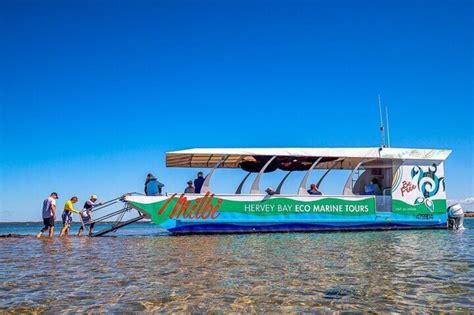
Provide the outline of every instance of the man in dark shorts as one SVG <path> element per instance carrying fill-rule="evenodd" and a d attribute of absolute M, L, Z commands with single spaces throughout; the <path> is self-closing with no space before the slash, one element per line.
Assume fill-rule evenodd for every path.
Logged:
<path fill-rule="evenodd" d="M 58 195 L 55 191 L 54 192 L 50 194 L 50 196 L 43 201 L 42 214 L 44 227 L 41 230 L 37 235 L 38 238 L 42 237 L 43 233 L 47 230 L 49 229 L 49 238 L 53 238 L 54 228 L 54 224 L 56 216 L 56 200 L 58 199 Z"/>

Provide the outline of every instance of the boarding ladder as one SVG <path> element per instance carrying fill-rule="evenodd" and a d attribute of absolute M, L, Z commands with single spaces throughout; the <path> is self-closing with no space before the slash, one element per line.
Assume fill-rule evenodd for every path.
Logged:
<path fill-rule="evenodd" d="M 141 212 L 133 208 L 125 200 L 125 196 L 134 195 L 143 195 L 139 193 L 134 192 L 132 193 L 128 193 L 121 196 L 102 203 L 98 206 L 92 209 L 93 217 L 92 221 L 89 223 L 102 224 L 108 224 L 109 226 L 91 234 L 90 237 L 102 236 L 111 232 L 114 232 L 121 228 L 144 219 L 146 217 Z M 132 218 L 124 221 L 125 214 L 133 212 L 134 210 L 138 212 L 138 216 Z M 96 219 L 94 217 L 100 210 L 103 215 Z M 104 210 L 108 210 L 106 214 Z"/>

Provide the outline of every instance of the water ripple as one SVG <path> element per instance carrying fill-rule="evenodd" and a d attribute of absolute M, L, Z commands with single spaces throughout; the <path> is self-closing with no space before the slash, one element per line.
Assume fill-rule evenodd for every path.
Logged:
<path fill-rule="evenodd" d="M 265 234 L 165 237 L 136 236 L 130 237 L 79 238 L 40 240 L 30 237 L 0 239 L 0 312 L 20 313 L 43 312 L 112 312 L 127 311 L 199 313 L 204 312 L 226 313 L 231 312 L 259 313 L 266 312 L 328 312 L 339 311 L 362 312 L 472 312 L 474 308 L 474 223 L 471 228 L 461 233 L 446 231 L 398 231 L 345 233 Z"/>

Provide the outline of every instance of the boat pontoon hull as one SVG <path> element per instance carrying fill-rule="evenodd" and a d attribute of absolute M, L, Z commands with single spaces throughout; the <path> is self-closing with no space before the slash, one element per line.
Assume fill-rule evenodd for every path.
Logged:
<path fill-rule="evenodd" d="M 434 208 L 430 209 L 425 205 L 421 204 L 412 209 L 410 213 L 399 213 L 387 210 L 386 206 L 382 211 L 376 211 L 379 197 L 371 196 L 276 196 L 254 195 L 216 195 L 208 193 L 204 195 L 178 195 L 174 194 L 169 196 L 133 196 L 127 197 L 127 201 L 130 205 L 143 213 L 162 228 L 174 234 L 219 233 L 285 232 L 338 231 L 401 229 L 429 229 L 446 228 L 447 219 L 445 201 L 441 200 L 434 202 Z"/>

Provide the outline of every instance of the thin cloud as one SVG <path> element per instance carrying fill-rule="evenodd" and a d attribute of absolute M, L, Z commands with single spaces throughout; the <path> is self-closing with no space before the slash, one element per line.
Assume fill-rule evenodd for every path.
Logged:
<path fill-rule="evenodd" d="M 448 205 L 452 205 L 458 203 L 462 206 L 464 211 L 474 211 L 474 197 L 466 197 L 468 198 L 460 199 L 454 199 L 448 200 Z"/>
<path fill-rule="evenodd" d="M 470 204 L 474 204 L 474 197 L 466 197 L 468 198 L 460 199 L 454 199 L 448 200 L 448 203 L 451 204 L 457 203 L 469 205 Z"/>

